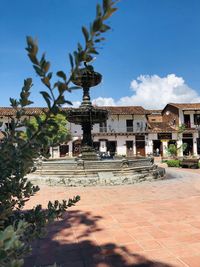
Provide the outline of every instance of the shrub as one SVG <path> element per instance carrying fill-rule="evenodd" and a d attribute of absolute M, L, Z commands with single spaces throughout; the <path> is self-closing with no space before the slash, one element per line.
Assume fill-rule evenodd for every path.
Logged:
<path fill-rule="evenodd" d="M 180 160 L 167 160 L 166 162 L 169 168 L 170 167 L 180 167 Z"/>
<path fill-rule="evenodd" d="M 77 196 L 72 199 L 61 201 L 49 202 L 47 209 L 43 209 L 40 204 L 30 210 L 23 212 L 23 208 L 28 200 L 39 190 L 39 187 L 35 186 L 25 177 L 33 170 L 34 162 L 40 155 L 47 156 L 46 150 L 52 137 L 59 133 L 59 121 L 52 118 L 61 112 L 62 105 L 71 103 L 65 99 L 65 93 L 75 88 L 69 85 L 83 64 L 90 70 L 93 66 L 86 65 L 93 59 L 94 55 L 99 53 L 96 50 L 97 44 L 105 39 L 102 35 L 111 28 L 104 23 L 112 14 L 116 9 L 114 5 L 116 1 L 108 0 L 104 0 L 102 7 L 98 3 L 95 21 L 90 24 L 90 28 L 82 27 L 85 43 L 83 48 L 79 42 L 77 49 L 69 56 L 71 68 L 69 78 L 62 70 L 56 73 L 56 82 L 52 82 L 53 74 L 50 70 L 50 62 L 46 60 L 45 54 L 38 56 L 38 46 L 37 41 L 27 36 L 27 47 L 28 55 L 36 72 L 44 86 L 46 86 L 46 91 L 40 92 L 46 103 L 48 108 L 43 110 L 45 117 L 34 115 L 37 127 L 33 127 L 29 122 L 25 115 L 26 107 L 33 103 L 29 98 L 32 85 L 32 78 L 26 79 L 22 88 L 19 99 L 10 98 L 11 106 L 15 112 L 15 117 L 10 118 L 10 127 L 3 132 L 4 138 L 0 145 L 0 267 L 21 267 L 23 264 L 23 258 L 30 250 L 30 241 L 43 235 L 46 224 L 60 218 L 67 208 L 75 204 L 81 198 Z M 21 130 L 25 128 L 25 133 Z M 41 153 L 41 147 L 44 148 Z"/>

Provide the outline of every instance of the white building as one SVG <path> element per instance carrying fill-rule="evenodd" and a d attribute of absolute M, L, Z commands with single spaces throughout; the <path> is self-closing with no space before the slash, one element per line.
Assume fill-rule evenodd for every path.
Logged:
<path fill-rule="evenodd" d="M 92 133 L 94 143 L 94 147 L 101 152 L 108 152 L 112 155 L 116 154 L 121 155 L 127 155 L 131 156 L 136 154 L 144 156 L 145 154 L 149 153 L 147 141 L 148 133 L 148 124 L 147 117 L 148 111 L 138 105 L 133 107 L 100 107 L 107 110 L 109 115 L 108 120 L 104 123 L 94 125 Z M 80 146 L 82 133 L 81 126 L 70 123 L 69 127 L 72 134 L 73 138 L 71 142 L 69 142 L 69 152 L 74 156 L 80 153 Z"/>
<path fill-rule="evenodd" d="M 200 155 L 200 104 L 176 104 L 172 103 L 167 105 L 163 110 L 147 110 L 140 106 L 114 107 L 100 107 L 107 110 L 109 114 L 108 119 L 105 123 L 95 124 L 92 132 L 95 149 L 104 152 L 108 152 L 112 155 L 123 155 L 130 156 L 139 155 L 143 156 L 151 154 L 155 156 L 157 148 L 162 156 L 166 156 L 166 148 L 171 144 L 176 144 L 179 148 L 183 143 L 187 143 L 187 149 L 183 152 L 180 148 L 179 155 Z M 77 156 L 80 152 L 82 133 L 81 126 L 69 122 L 67 126 L 72 134 L 72 140 L 66 144 L 62 144 L 58 147 L 50 148 L 50 150 L 52 157 Z M 15 111 L 11 108 L 0 108 L 0 120 L 3 124 L 0 130 L 4 130 L 6 127 L 10 127 L 10 122 L 12 117 L 15 117 Z M 29 118 L 35 114 L 40 115 L 43 113 L 43 108 L 26 108 L 26 117 Z M 183 125 L 187 125 L 185 131 L 181 134 L 178 132 L 179 126 Z M 0 138 L 2 138 L 1 131 L 0 133 Z"/>

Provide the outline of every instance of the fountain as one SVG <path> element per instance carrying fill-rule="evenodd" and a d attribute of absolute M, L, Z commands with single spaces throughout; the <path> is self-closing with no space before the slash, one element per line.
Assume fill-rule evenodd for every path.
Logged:
<path fill-rule="evenodd" d="M 93 147 L 92 130 L 93 125 L 107 120 L 108 116 L 108 112 L 104 109 L 97 108 L 93 107 L 90 98 L 90 94 L 89 92 L 90 88 L 99 84 L 102 78 L 101 74 L 94 71 L 92 66 L 88 66 L 85 63 L 85 68 L 80 69 L 72 80 L 74 84 L 83 89 L 83 95 L 82 102 L 79 108 L 75 108 L 67 110 L 67 117 L 68 121 L 82 126 L 83 134 L 81 147 L 81 156 L 77 160 L 57 159 L 39 161 L 36 165 L 36 172 L 28 176 L 34 183 L 47 183 L 53 185 L 80 186 L 103 185 L 110 185 L 131 184 L 144 181 L 151 181 L 157 179 L 163 179 L 165 176 L 165 169 L 157 167 L 154 163 L 153 158 L 149 157 L 138 157 L 130 159 L 125 158 L 108 160 L 100 160 L 97 156 L 96 152 Z"/>
<path fill-rule="evenodd" d="M 101 122 L 105 122 L 107 120 L 108 114 L 106 110 L 94 108 L 90 100 L 90 95 L 89 91 L 91 87 L 98 85 L 101 81 L 102 75 L 94 71 L 92 66 L 87 66 L 85 63 L 85 68 L 80 69 L 77 73 L 73 80 L 74 84 L 83 88 L 83 95 L 82 102 L 79 108 L 70 110 L 67 113 L 67 118 L 69 122 L 77 124 L 82 126 L 83 134 L 81 149 L 81 154 L 82 154 L 81 158 L 84 160 L 98 160 L 97 155 L 93 147 L 93 142 L 91 133 L 93 125 Z"/>

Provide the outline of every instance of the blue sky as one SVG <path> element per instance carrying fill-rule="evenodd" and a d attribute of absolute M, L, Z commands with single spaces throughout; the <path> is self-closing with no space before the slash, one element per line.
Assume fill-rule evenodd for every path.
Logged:
<path fill-rule="evenodd" d="M 166 102 L 200 102 L 200 0 L 121 0 L 117 5 L 119 9 L 109 21 L 113 30 L 106 34 L 106 41 L 100 50 L 100 54 L 94 63 L 95 69 L 103 74 L 103 81 L 101 85 L 91 90 L 92 99 L 96 99 L 96 104 L 129 105 L 142 105 L 153 108 L 163 106 Z M 47 58 L 51 61 L 53 72 L 61 69 L 69 71 L 68 53 L 73 51 L 78 41 L 82 41 L 81 26 L 87 24 L 94 19 L 96 3 L 102 1 L 90 0 L 36 0 L 32 1 L 22 0 L 18 1 L 12 0 L 0 0 L 1 7 L 0 24 L 0 88 L 1 92 L 0 107 L 9 105 L 9 96 L 17 97 L 25 77 L 32 77 L 34 82 L 32 90 L 32 97 L 37 107 L 44 104 L 38 92 L 44 89 L 32 68 L 25 51 L 25 36 L 30 35 L 38 38 L 41 52 L 46 51 Z M 81 99 L 81 92 L 68 93 L 67 98 L 72 101 L 77 101 Z"/>

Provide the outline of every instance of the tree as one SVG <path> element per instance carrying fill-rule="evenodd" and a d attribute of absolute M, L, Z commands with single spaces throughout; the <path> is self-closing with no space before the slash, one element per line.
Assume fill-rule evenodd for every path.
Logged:
<path fill-rule="evenodd" d="M 79 42 L 77 50 L 69 55 L 71 69 L 69 77 L 62 71 L 57 71 L 58 82 L 52 83 L 53 74 L 50 70 L 50 62 L 46 60 L 45 53 L 40 58 L 38 55 L 38 42 L 31 37 L 27 37 L 27 46 L 26 50 L 36 72 L 40 78 L 42 83 L 46 86 L 47 90 L 40 92 L 46 103 L 48 108 L 43 110 L 45 115 L 44 119 L 39 116 L 34 116 L 37 123 L 37 127 L 34 131 L 25 115 L 25 108 L 33 103 L 30 99 L 30 90 L 32 86 L 32 78 L 24 79 L 24 84 L 21 91 L 19 100 L 10 98 L 11 106 L 15 111 L 15 116 L 11 120 L 11 127 L 4 132 L 4 139 L 0 146 L 0 266 L 5 267 L 19 267 L 23 265 L 23 258 L 30 250 L 29 242 L 34 238 L 40 237 L 43 233 L 43 229 L 46 224 L 58 218 L 60 218 L 67 208 L 75 204 L 81 198 L 77 196 L 72 199 L 62 201 L 61 203 L 57 201 L 48 203 L 47 209 L 43 209 L 40 205 L 23 213 L 22 209 L 28 200 L 39 190 L 39 186 L 34 186 L 31 182 L 27 180 L 26 176 L 32 169 L 35 160 L 39 155 L 41 146 L 48 143 L 49 138 L 53 138 L 51 127 L 57 132 L 59 128 L 58 123 L 52 116 L 60 114 L 62 105 L 70 102 L 66 100 L 64 95 L 66 91 L 71 91 L 73 88 L 70 83 L 84 62 L 90 62 L 94 54 L 98 54 L 96 45 L 104 40 L 103 33 L 111 28 L 104 23 L 116 10 L 115 5 L 116 1 L 108 0 L 103 0 L 102 6 L 97 4 L 95 20 L 90 24 L 89 30 L 85 27 L 81 27 L 85 40 L 84 48 Z M 23 135 L 22 127 L 26 127 L 26 136 Z"/>
<path fill-rule="evenodd" d="M 188 144 L 184 143 L 178 147 L 176 147 L 178 146 L 174 144 L 170 144 L 168 148 L 166 150 L 167 154 L 172 157 L 176 157 L 178 153 L 180 150 L 185 151 L 187 147 L 187 145 Z M 177 138 L 180 139 L 180 137 L 185 130 L 186 129 L 185 125 L 181 125 L 178 127 L 177 134 Z"/>
<path fill-rule="evenodd" d="M 49 118 L 55 122 L 51 125 L 51 126 L 46 129 L 47 133 L 46 134 L 46 140 L 45 144 L 43 144 L 42 148 L 48 150 L 49 146 L 50 147 L 58 146 L 60 144 L 65 143 L 71 140 L 71 134 L 67 128 L 67 120 L 65 115 L 61 114 L 56 114 L 58 115 L 53 115 Z M 32 130 L 32 132 L 34 132 L 38 131 L 38 127 L 39 127 L 38 123 L 35 117 L 32 117 L 29 122 L 29 126 Z M 43 121 L 46 119 L 46 116 L 44 115 L 40 115 L 39 118 L 42 122 Z M 25 136 L 27 136 L 26 133 Z"/>

